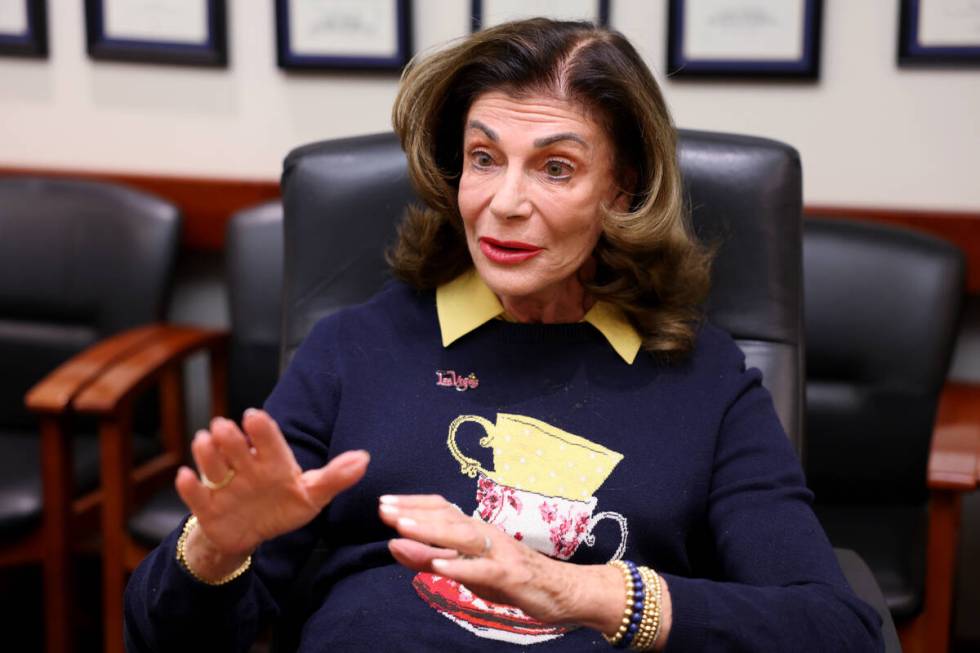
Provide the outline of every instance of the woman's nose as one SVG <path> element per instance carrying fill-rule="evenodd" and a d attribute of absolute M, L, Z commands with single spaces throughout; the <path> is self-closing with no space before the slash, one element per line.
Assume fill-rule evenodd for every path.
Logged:
<path fill-rule="evenodd" d="M 495 190 L 489 207 L 492 214 L 497 217 L 503 219 L 528 217 L 531 212 L 531 204 L 527 196 L 526 177 L 520 168 L 509 168 L 500 179 L 499 184 Z"/>

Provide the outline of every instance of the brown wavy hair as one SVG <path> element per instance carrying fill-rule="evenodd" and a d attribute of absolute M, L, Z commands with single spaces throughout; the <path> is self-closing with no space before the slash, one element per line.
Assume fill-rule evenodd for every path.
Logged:
<path fill-rule="evenodd" d="M 680 173 L 676 158 L 676 132 L 659 87 L 641 57 L 623 35 L 590 24 L 537 18 L 503 24 L 474 34 L 434 54 L 413 60 L 405 70 L 393 111 L 393 125 L 407 156 L 410 177 L 425 206 L 413 206 L 400 226 L 398 240 L 387 256 L 396 276 L 419 289 L 431 289 L 448 282 L 472 266 L 457 201 L 461 172 L 464 120 L 473 101 L 483 93 L 500 90 L 518 98 L 541 92 L 578 103 L 604 128 L 615 148 L 615 178 L 630 199 L 628 211 L 602 210 L 602 232 L 594 252 L 597 273 L 585 289 L 596 298 L 617 305 L 641 334 L 644 349 L 673 360 L 692 350 L 710 281 L 711 253 L 694 238 L 682 200 Z"/>

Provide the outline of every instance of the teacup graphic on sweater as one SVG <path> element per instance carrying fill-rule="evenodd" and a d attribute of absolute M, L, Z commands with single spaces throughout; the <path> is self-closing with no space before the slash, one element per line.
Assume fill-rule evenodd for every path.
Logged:
<path fill-rule="evenodd" d="M 623 458 L 621 454 L 537 419 L 516 414 L 498 413 L 494 422 L 477 415 L 461 415 L 449 425 L 448 446 L 462 473 L 476 480 L 476 508 L 472 515 L 494 525 L 537 551 L 562 560 L 568 560 L 583 543 L 590 547 L 595 544 L 594 529 L 601 520 L 610 519 L 618 523 L 620 540 L 611 560 L 619 559 L 625 551 L 628 529 L 626 519 L 619 513 L 606 511 L 594 514 L 598 499 L 593 495 Z M 434 609 L 464 628 L 481 637 L 523 644 L 535 643 L 559 637 L 571 627 L 545 624 L 530 617 L 517 608 L 482 600 L 454 580 L 427 573 L 419 573 L 412 582 L 416 590 Z M 475 451 L 476 446 L 492 449 L 493 470 L 485 469 L 479 461 L 464 454 L 457 441 L 460 428 L 465 423 L 477 423 L 483 431 L 482 437 L 462 445 L 468 451 Z"/>
<path fill-rule="evenodd" d="M 575 501 L 561 497 L 549 497 L 499 484 L 490 478 L 481 474 L 478 481 L 477 498 L 478 505 L 474 515 L 494 525 L 534 549 L 553 557 L 563 560 L 569 559 L 583 542 L 590 546 L 596 542 L 592 532 L 598 522 L 603 519 L 612 519 L 620 525 L 620 543 L 611 560 L 620 559 L 625 549 L 627 527 L 625 518 L 617 512 L 604 512 L 592 515 L 598 501 L 594 496 L 588 501 Z"/>

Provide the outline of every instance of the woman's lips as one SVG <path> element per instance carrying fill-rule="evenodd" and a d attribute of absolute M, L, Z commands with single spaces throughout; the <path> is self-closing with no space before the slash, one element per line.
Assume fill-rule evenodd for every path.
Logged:
<path fill-rule="evenodd" d="M 499 241 L 483 236 L 479 241 L 481 250 L 488 259 L 493 262 L 506 265 L 515 265 L 525 261 L 535 256 L 543 250 L 538 247 L 517 241 Z"/>

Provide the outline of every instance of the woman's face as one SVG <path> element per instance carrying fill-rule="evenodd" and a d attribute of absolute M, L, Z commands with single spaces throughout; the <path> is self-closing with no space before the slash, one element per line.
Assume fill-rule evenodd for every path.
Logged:
<path fill-rule="evenodd" d="M 462 171 L 458 199 L 470 253 L 478 273 L 499 298 L 557 300 L 576 287 L 581 291 L 577 273 L 589 259 L 601 232 L 600 206 L 613 204 L 619 193 L 613 176 L 614 148 L 604 131 L 578 104 L 548 96 L 532 96 L 518 99 L 499 91 L 479 95 L 469 110 L 464 127 Z"/>

